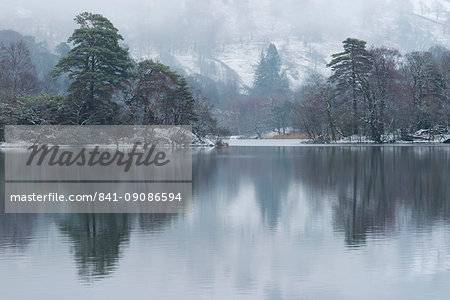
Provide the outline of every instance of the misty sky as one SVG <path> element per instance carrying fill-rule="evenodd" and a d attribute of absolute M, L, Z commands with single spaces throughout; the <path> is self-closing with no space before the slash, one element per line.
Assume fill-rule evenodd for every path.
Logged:
<path fill-rule="evenodd" d="M 41 38 L 47 37 L 50 41 L 67 39 L 74 27 L 73 19 L 76 14 L 85 11 L 103 14 L 111 20 L 130 43 L 147 39 L 154 40 L 171 40 L 175 37 L 195 35 L 192 39 L 204 36 L 208 42 L 214 39 L 222 41 L 236 40 L 249 35 L 269 37 L 276 35 L 282 36 L 286 32 L 303 33 L 309 30 L 313 33 L 319 32 L 350 34 L 354 27 L 371 26 L 375 23 L 382 25 L 382 20 L 373 18 L 380 14 L 393 14 L 411 9 L 411 5 L 408 0 L 391 1 L 387 0 L 343 0 L 339 1 L 327 0 L 307 0 L 303 1 L 287 0 L 175 0 L 88 0 L 64 1 L 44 0 L 40 1 L 28 0 L 3 0 L 0 16 L 0 29 L 12 28 L 26 34 L 31 34 Z"/>

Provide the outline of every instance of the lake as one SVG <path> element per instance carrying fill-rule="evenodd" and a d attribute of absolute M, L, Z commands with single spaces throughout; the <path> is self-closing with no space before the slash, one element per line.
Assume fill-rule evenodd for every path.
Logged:
<path fill-rule="evenodd" d="M 192 211 L 182 214 L 146 214 L 0 215 L 0 283 L 2 299 L 355 299 L 373 299 L 450 298 L 450 147 L 441 145 L 423 146 L 236 147 L 195 150 L 193 156 L 193 192 Z"/>

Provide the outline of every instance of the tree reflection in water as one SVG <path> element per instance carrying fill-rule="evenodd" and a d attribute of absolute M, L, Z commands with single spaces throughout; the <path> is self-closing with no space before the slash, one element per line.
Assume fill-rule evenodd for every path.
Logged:
<path fill-rule="evenodd" d="M 449 220 L 450 212 L 449 200 L 450 184 L 448 173 L 450 166 L 450 156 L 447 148 L 430 146 L 406 147 L 347 147 L 317 148 L 304 149 L 306 159 L 298 163 L 301 167 L 296 176 L 307 188 L 313 190 L 313 194 L 322 195 L 333 203 L 334 221 L 335 230 L 345 232 L 345 242 L 350 247 L 364 245 L 368 234 L 372 236 L 383 235 L 390 235 L 395 232 L 397 225 L 405 214 L 410 213 L 416 225 L 420 227 L 430 226 L 437 220 Z"/>
<path fill-rule="evenodd" d="M 31 239 L 33 235 L 33 231 L 36 221 L 35 215 L 25 214 L 8 214 L 0 213 L 0 248 L 5 247 L 24 249 Z"/>
<path fill-rule="evenodd" d="M 450 166 L 450 152 L 448 148 L 427 146 L 405 147 L 375 146 L 371 147 L 343 146 L 339 147 L 308 147 L 286 148 L 277 147 L 261 148 L 231 148 L 205 153 L 194 153 L 193 164 L 193 209 L 203 212 L 196 217 L 205 218 L 205 226 L 214 226 L 217 202 L 225 207 L 239 195 L 242 185 L 253 190 L 255 194 L 248 194 L 256 203 L 264 228 L 271 231 L 276 230 L 282 218 L 288 217 L 283 213 L 283 207 L 288 208 L 301 197 L 315 210 L 309 210 L 310 217 L 320 217 L 317 211 L 326 206 L 331 207 L 332 227 L 336 233 L 343 234 L 347 248 L 363 247 L 368 239 L 394 235 L 406 214 L 411 221 L 412 225 L 422 229 L 433 225 L 437 220 L 448 222 L 450 218 L 450 184 L 448 173 Z M 58 215 L 54 217 L 55 223 L 71 243 L 79 275 L 83 280 L 90 281 L 109 276 L 113 273 L 129 242 L 135 225 L 146 234 L 164 231 L 179 215 L 76 214 L 72 215 Z M 10 215 L 0 214 L 0 247 L 24 247 L 32 237 L 36 223 L 36 215 Z M 302 191 L 302 195 L 296 195 L 295 191 Z"/>
<path fill-rule="evenodd" d="M 5 206 L 5 183 L 3 179 L 5 166 L 4 161 L 5 157 L 4 152 L 0 152 L 0 176 L 2 176 L 0 183 L 0 249 L 3 247 L 11 247 L 24 249 L 32 237 L 33 231 L 36 221 L 36 216 L 28 214 L 5 214 L 4 210 Z"/>
<path fill-rule="evenodd" d="M 124 252 L 124 248 L 128 245 L 135 220 L 137 220 L 140 229 L 148 233 L 161 231 L 176 215 L 170 214 L 72 214 L 56 216 L 56 222 L 64 235 L 68 236 L 73 246 L 73 252 L 77 266 L 79 275 L 83 280 L 90 281 L 103 278 L 112 274 Z"/>
<path fill-rule="evenodd" d="M 274 230 L 278 225 L 281 217 L 281 208 L 289 197 L 297 197 L 289 194 L 289 188 L 300 186 L 312 207 L 318 209 L 328 203 L 332 205 L 334 230 L 344 233 L 347 247 L 363 246 L 368 236 L 388 236 L 394 233 L 397 225 L 406 213 L 410 213 L 418 227 L 431 225 L 438 219 L 448 221 L 450 216 L 449 198 L 450 192 L 450 181 L 447 173 L 450 168 L 450 154 L 448 147 L 436 146 L 349 146 L 319 147 L 243 147 L 229 148 L 203 155 L 194 156 L 194 193 L 211 196 L 202 198 L 212 202 L 207 205 L 212 205 L 217 198 L 223 201 L 232 201 L 239 191 L 239 185 L 245 183 L 254 189 L 261 216 L 265 223 L 265 227 Z"/>
<path fill-rule="evenodd" d="M 125 214 L 74 214 L 70 215 L 61 215 L 55 219 L 62 233 L 69 237 L 73 245 L 73 252 L 78 269 L 79 276 L 87 281 L 105 277 L 111 274 L 114 270 L 122 253 L 123 246 L 128 243 L 130 234 L 131 226 L 129 216 Z"/>

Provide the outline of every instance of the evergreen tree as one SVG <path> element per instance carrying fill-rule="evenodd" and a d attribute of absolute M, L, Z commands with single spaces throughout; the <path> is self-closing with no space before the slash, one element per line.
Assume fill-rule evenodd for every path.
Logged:
<path fill-rule="evenodd" d="M 281 76 L 280 72 L 281 68 L 281 60 L 274 44 L 272 42 L 268 48 L 266 58 L 265 56 L 266 68 L 267 85 L 270 90 L 274 91 L 281 88 Z"/>
<path fill-rule="evenodd" d="M 119 45 L 119 41 L 123 39 L 111 22 L 102 15 L 85 12 L 77 16 L 74 21 L 80 26 L 67 41 L 75 46 L 68 52 L 67 56 L 63 57 L 55 67 L 55 75 L 63 73 L 67 73 L 72 82 L 69 88 L 70 96 L 83 103 L 83 118 L 80 122 L 101 123 L 105 123 L 109 117 L 109 112 L 112 106 L 111 101 L 112 95 L 115 90 L 122 87 L 124 82 L 129 78 L 129 70 L 131 66 L 131 61 L 128 54 L 128 50 Z"/>
<path fill-rule="evenodd" d="M 68 55 L 70 50 L 70 46 L 66 43 L 64 42 L 62 42 L 55 47 L 55 52 L 61 57 L 67 56 Z"/>
<path fill-rule="evenodd" d="M 267 69 L 266 65 L 266 61 L 264 52 L 262 51 L 260 56 L 260 60 L 258 64 L 257 68 L 255 72 L 253 88 L 253 92 L 255 93 L 257 92 L 254 90 L 260 89 L 259 93 L 266 86 L 267 82 L 267 73 L 266 69 Z"/>
<path fill-rule="evenodd" d="M 259 63 L 255 72 L 253 88 L 250 95 L 255 97 L 254 101 L 259 102 L 255 107 L 256 122 L 255 129 L 257 134 L 260 135 L 260 130 L 269 130 L 278 129 L 278 132 L 285 131 L 286 125 L 282 119 L 284 115 L 288 114 L 284 105 L 286 103 L 289 89 L 289 81 L 287 77 L 286 72 L 281 70 L 281 60 L 275 45 L 272 42 L 267 49 L 266 53 L 262 52 Z"/>
<path fill-rule="evenodd" d="M 281 60 L 275 45 L 271 43 L 268 48 L 266 54 L 262 51 L 259 63 L 255 72 L 254 80 L 253 93 L 258 96 L 269 96 L 275 94 L 285 93 L 289 88 L 289 82 L 287 78 L 286 73 L 281 71 Z"/>
<path fill-rule="evenodd" d="M 332 61 L 326 66 L 332 68 L 333 73 L 329 80 L 336 84 L 337 90 L 347 96 L 349 95 L 351 100 L 352 112 L 353 134 L 358 133 L 358 120 L 360 117 L 358 111 L 358 100 L 362 100 L 364 96 L 361 92 L 367 85 L 367 75 L 371 68 L 371 64 L 370 55 L 366 49 L 366 42 L 364 41 L 352 38 L 349 38 L 342 42 L 344 50 L 343 52 L 332 55 Z"/>
<path fill-rule="evenodd" d="M 286 129 L 289 125 L 289 115 L 291 114 L 293 106 L 291 102 L 287 100 L 285 100 L 282 104 L 275 106 L 272 108 L 272 112 L 277 130 L 279 134 L 286 134 Z"/>
<path fill-rule="evenodd" d="M 186 80 L 183 76 L 177 74 L 177 82 L 178 86 L 175 90 L 175 92 L 171 98 L 171 100 L 174 104 L 173 121 L 166 124 L 170 125 L 186 125 L 193 124 L 193 122 L 197 120 L 197 115 L 194 109 L 195 99 L 192 94 Z"/>

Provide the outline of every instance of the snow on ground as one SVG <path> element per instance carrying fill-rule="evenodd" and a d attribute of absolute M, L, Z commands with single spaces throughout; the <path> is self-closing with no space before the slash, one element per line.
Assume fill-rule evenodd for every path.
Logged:
<path fill-rule="evenodd" d="M 275 147 L 296 147 L 303 146 L 301 147 L 330 146 L 346 146 L 350 145 L 355 146 L 359 145 L 364 146 L 393 146 L 428 145 L 441 145 L 450 146 L 446 144 L 441 144 L 445 139 L 438 139 L 434 141 L 420 140 L 415 140 L 414 142 L 398 141 L 394 143 L 388 143 L 378 144 L 366 139 L 362 140 L 357 138 L 337 141 L 337 142 L 326 144 L 321 144 L 315 143 L 308 139 L 244 139 L 233 137 L 229 139 L 223 141 L 228 143 L 230 147 L 239 146 L 249 147 L 262 146 L 266 147 L 270 146 Z M 447 139 L 450 138 L 450 134 L 445 138 Z"/>
<path fill-rule="evenodd" d="M 231 146 L 279 146 L 283 147 L 294 146 L 301 146 L 304 141 L 305 140 L 287 139 L 281 139 L 283 140 L 275 139 L 231 139 L 223 141 L 226 142 Z"/>

